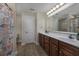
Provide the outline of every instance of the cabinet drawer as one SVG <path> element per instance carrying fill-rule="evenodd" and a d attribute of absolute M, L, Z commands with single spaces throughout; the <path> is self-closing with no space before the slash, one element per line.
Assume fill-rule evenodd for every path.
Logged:
<path fill-rule="evenodd" d="M 52 44 L 50 44 L 51 48 L 54 47 L 58 49 L 58 46 L 54 44 L 50 43 Z"/>
<path fill-rule="evenodd" d="M 59 56 L 73 56 L 73 54 L 61 48 L 59 52 Z"/>
<path fill-rule="evenodd" d="M 58 40 L 50 37 L 50 42 L 58 46 Z"/>
<path fill-rule="evenodd" d="M 71 45 L 60 41 L 59 44 L 60 49 L 63 49 L 75 55 L 79 55 L 79 48 L 75 47 Z"/>

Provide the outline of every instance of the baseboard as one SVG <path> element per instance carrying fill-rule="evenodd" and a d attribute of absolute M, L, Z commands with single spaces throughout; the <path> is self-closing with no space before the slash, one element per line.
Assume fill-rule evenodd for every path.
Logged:
<path fill-rule="evenodd" d="M 35 41 L 36 45 L 40 45 L 38 44 L 40 43 L 36 42 Z"/>
<path fill-rule="evenodd" d="M 34 44 L 39 45 L 39 43 L 37 42 L 28 42 L 31 43 L 36 43 Z M 27 44 L 29 43 L 24 43 L 22 42 L 21 44 L 22 46 L 26 44 Z"/>

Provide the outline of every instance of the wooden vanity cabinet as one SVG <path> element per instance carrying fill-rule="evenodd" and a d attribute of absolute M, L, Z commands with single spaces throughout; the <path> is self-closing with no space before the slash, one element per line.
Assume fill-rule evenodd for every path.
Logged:
<path fill-rule="evenodd" d="M 50 50 L 49 52 L 50 48 L 49 43 L 50 45 L 49 37 L 45 35 L 39 33 L 39 43 L 40 45 L 44 50 L 47 54 L 48 55 L 50 55 Z"/>
<path fill-rule="evenodd" d="M 64 42 L 59 41 L 59 56 L 77 56 L 78 55 L 79 57 L 79 48 L 76 47 L 71 45 Z"/>
<path fill-rule="evenodd" d="M 55 39 L 50 37 L 50 56 L 58 56 L 58 40 Z"/>
<path fill-rule="evenodd" d="M 40 45 L 44 50 L 47 54 L 47 55 L 54 56 L 79 56 L 79 48 L 64 42 L 58 40 L 54 38 L 44 35 L 39 33 L 39 43 Z"/>
<path fill-rule="evenodd" d="M 40 33 L 39 34 L 39 43 L 42 48 L 44 48 L 44 35 Z"/>

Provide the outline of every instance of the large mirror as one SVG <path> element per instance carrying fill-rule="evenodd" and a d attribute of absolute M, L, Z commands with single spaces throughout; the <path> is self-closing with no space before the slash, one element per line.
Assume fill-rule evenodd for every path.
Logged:
<path fill-rule="evenodd" d="M 79 31 L 79 9 L 78 11 L 79 7 L 79 2 L 78 4 L 74 4 L 71 6 L 70 6 L 67 8 L 57 13 L 50 17 L 49 18 L 47 22 L 47 23 L 49 26 L 47 28 L 48 32 L 49 31 L 51 31 L 51 30 L 49 30 L 51 27 L 52 30 L 53 31 L 57 31 L 70 32 L 78 33 Z M 50 21 L 50 22 L 49 23 L 49 21 Z M 50 26 L 50 24 L 51 24 L 51 25 Z"/>
<path fill-rule="evenodd" d="M 55 16 L 49 18 L 46 22 L 47 22 L 46 27 L 47 27 L 47 31 L 51 31 L 60 32 L 58 31 L 63 32 L 69 32 L 78 33 L 79 31 L 79 16 L 77 15 L 66 15 L 59 17 L 58 18 L 55 14 Z M 51 19 L 50 20 L 50 18 L 51 18 Z"/>
<path fill-rule="evenodd" d="M 71 15 L 65 18 L 60 18 L 58 21 L 58 31 L 73 32 L 79 32 L 79 17 L 74 15 Z"/>

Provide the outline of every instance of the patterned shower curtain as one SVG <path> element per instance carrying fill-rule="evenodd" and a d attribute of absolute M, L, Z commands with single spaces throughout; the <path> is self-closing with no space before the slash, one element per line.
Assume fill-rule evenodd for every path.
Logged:
<path fill-rule="evenodd" d="M 7 55 L 5 56 L 10 55 L 11 55 L 13 51 L 13 41 L 15 32 L 14 29 L 14 24 L 13 11 L 8 7 L 9 6 L 3 3 L 0 3 L 0 55 Z"/>

